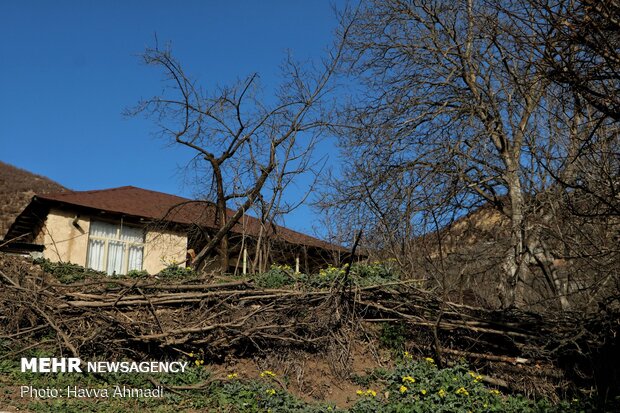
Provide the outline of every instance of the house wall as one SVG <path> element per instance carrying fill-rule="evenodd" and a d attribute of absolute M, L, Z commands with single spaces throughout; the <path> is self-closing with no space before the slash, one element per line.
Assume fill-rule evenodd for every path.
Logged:
<path fill-rule="evenodd" d="M 187 236 L 184 234 L 167 230 L 158 230 L 148 229 L 146 234 L 143 267 L 150 274 L 156 274 L 170 264 L 177 264 L 184 267 L 185 266 L 187 250 Z"/>
<path fill-rule="evenodd" d="M 88 248 L 88 238 L 91 216 L 82 216 L 76 219 L 77 213 L 55 209 L 51 209 L 44 224 L 34 242 L 44 244 L 43 257 L 55 262 L 68 262 L 85 266 Z M 175 263 L 185 267 L 187 243 L 186 234 L 173 231 L 148 228 L 146 232 L 143 262 L 143 268 L 150 274 L 156 274 L 170 264 Z"/>
<path fill-rule="evenodd" d="M 90 221 L 89 217 L 79 217 L 76 221 L 77 227 L 72 223 L 78 214 L 73 212 L 51 209 L 43 226 L 37 238 L 37 242 L 42 242 L 45 248 L 43 252 L 43 256 L 51 261 L 58 262 L 58 261 L 76 263 L 74 264 L 85 265 L 88 243 L 88 237 L 90 225 Z"/>

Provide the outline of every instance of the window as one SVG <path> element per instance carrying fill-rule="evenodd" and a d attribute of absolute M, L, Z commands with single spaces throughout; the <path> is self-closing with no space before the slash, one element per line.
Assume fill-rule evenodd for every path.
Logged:
<path fill-rule="evenodd" d="M 142 270 L 142 265 L 144 249 L 144 231 L 140 228 L 108 223 L 99 221 L 91 221 L 89 235 L 87 259 L 87 267 L 100 271 L 106 272 L 108 275 L 119 274 L 126 274 L 129 270 Z"/>

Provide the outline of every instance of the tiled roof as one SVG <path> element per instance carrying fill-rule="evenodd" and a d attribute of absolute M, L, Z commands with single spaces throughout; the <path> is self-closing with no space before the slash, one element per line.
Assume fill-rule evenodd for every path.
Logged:
<path fill-rule="evenodd" d="M 130 186 L 109 189 L 86 191 L 74 191 L 37 195 L 36 198 L 40 200 L 60 203 L 114 213 L 155 220 L 161 220 L 181 224 L 195 224 L 210 228 L 218 228 L 215 224 L 215 207 L 213 203 L 208 201 L 196 201 L 177 196 Z M 299 232 L 280 226 L 275 226 L 275 235 L 280 239 L 292 244 L 304 245 L 326 249 L 344 251 L 344 248 L 329 243 Z M 233 232 L 240 233 L 245 233 L 252 236 L 259 236 L 260 220 L 245 214 L 233 228 Z M 232 216 L 235 211 L 227 210 L 228 216 Z"/>

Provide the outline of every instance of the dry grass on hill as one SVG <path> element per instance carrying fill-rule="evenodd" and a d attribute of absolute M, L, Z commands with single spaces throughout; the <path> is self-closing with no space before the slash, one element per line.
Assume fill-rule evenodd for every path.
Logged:
<path fill-rule="evenodd" d="M 45 177 L 37 175 L 5 163 L 0 161 L 0 239 L 2 239 L 13 221 L 29 202 L 33 195 L 40 193 L 58 192 L 68 190 L 61 185 Z"/>

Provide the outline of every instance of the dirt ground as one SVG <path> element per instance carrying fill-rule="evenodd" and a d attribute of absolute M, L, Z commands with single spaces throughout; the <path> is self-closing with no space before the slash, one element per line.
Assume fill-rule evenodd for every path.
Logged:
<path fill-rule="evenodd" d="M 345 360 L 339 357 L 344 353 L 334 346 L 327 354 L 309 354 L 304 352 L 270 353 L 266 357 L 253 359 L 241 358 L 229 358 L 224 364 L 208 367 L 213 369 L 216 377 L 223 378 L 232 373 L 238 374 L 240 378 L 259 378 L 261 371 L 270 370 L 276 374 L 281 387 L 297 397 L 310 403 L 321 402 L 331 402 L 342 408 L 351 406 L 357 398 L 356 391 L 361 388 L 351 380 L 356 376 L 361 376 L 377 368 L 390 366 L 390 356 L 388 352 L 382 349 L 378 349 L 370 343 L 358 343 L 350 349 L 349 358 Z"/>

